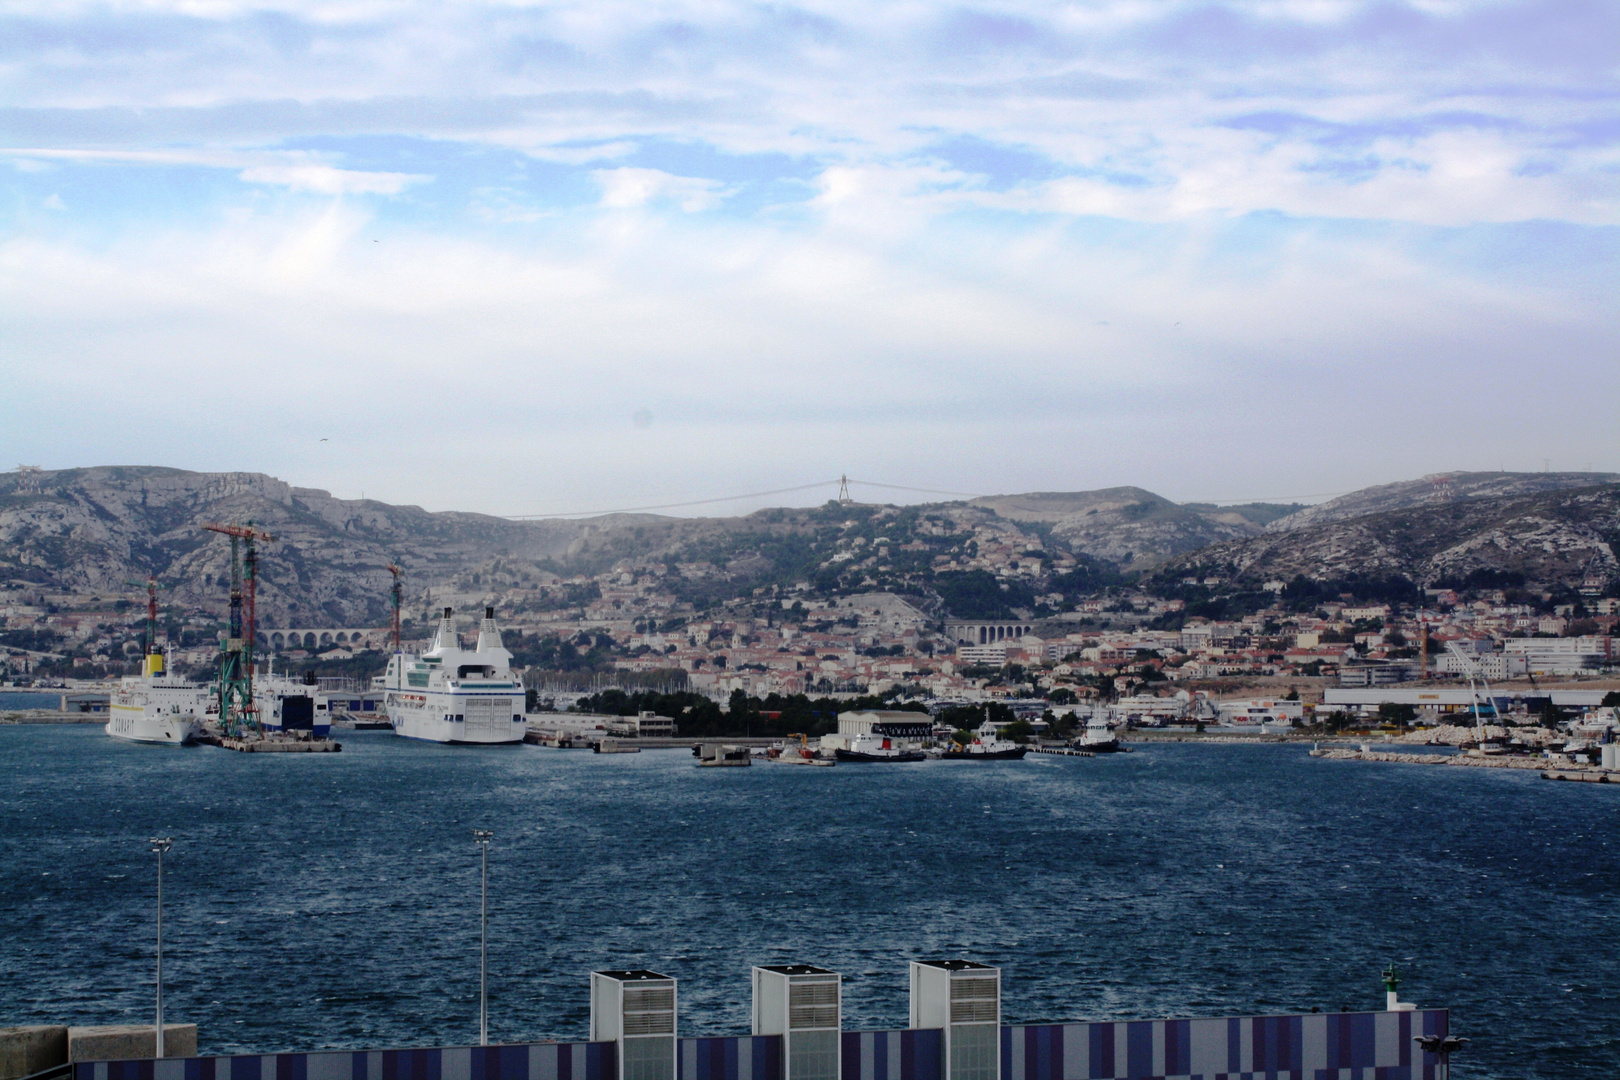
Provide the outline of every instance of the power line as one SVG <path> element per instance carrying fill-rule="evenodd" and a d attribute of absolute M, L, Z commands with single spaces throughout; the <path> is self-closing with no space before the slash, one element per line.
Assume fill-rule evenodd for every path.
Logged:
<path fill-rule="evenodd" d="M 532 520 L 571 517 L 603 516 L 611 514 L 645 512 L 705 505 L 773 496 L 837 485 L 839 481 L 834 479 L 826 481 L 756 493 L 720 497 L 668 504 L 619 509 L 578 512 L 564 512 L 522 515 L 506 515 L 511 520 Z"/>
<path fill-rule="evenodd" d="M 976 498 L 985 497 L 978 493 L 971 493 L 933 489 L 928 489 L 855 480 L 850 480 L 849 483 L 859 485 L 892 490 L 931 494 L 946 495 L 967 498 Z"/>

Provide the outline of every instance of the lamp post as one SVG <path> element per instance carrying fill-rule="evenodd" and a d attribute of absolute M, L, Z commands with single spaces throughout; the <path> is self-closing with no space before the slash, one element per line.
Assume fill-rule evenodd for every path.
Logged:
<path fill-rule="evenodd" d="M 157 855 L 157 910 L 156 927 L 157 933 L 156 962 L 155 1055 L 159 1060 L 165 1056 L 163 1004 L 162 949 L 163 854 L 172 848 L 172 838 L 154 837 L 149 840 L 150 850 Z"/>
<path fill-rule="evenodd" d="M 481 854 L 480 957 L 480 1046 L 488 1046 L 487 1013 L 487 861 L 488 847 L 494 835 L 490 830 L 474 829 L 473 836 L 475 843 L 479 845 Z"/>
<path fill-rule="evenodd" d="M 1449 1080 L 1449 1058 L 1452 1053 L 1461 1049 L 1468 1043 L 1468 1039 L 1450 1035 L 1424 1035 L 1412 1037 L 1415 1041 L 1424 1052 L 1436 1055 L 1438 1067 L 1437 1080 Z"/>

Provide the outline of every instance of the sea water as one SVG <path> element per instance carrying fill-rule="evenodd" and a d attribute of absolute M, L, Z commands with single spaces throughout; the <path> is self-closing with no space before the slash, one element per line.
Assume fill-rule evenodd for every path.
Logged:
<path fill-rule="evenodd" d="M 1392 961 L 1403 972 L 1402 998 L 1452 1010 L 1453 1030 L 1474 1040 L 1455 1065 L 1461 1077 L 1620 1077 L 1620 792 L 1607 786 L 1547 783 L 1531 771 L 1323 761 L 1297 745 L 1138 744 L 1135 753 L 1085 759 L 1031 755 L 1023 761 L 698 769 L 687 750 L 604 756 L 526 746 L 467 748 L 412 742 L 384 733 L 344 733 L 341 755 L 251 755 L 120 743 L 85 725 L 0 728 L 0 1024 L 145 1022 L 152 1017 L 155 859 L 143 841 L 156 834 L 175 839 L 164 866 L 166 1017 L 199 1025 L 202 1052 L 470 1044 L 478 1037 L 479 865 L 472 829 L 494 830 L 489 856 L 489 1025 L 494 1042 L 586 1037 L 588 970 L 645 966 L 680 979 L 682 1034 L 747 1034 L 750 965 L 806 961 L 844 973 L 846 1030 L 905 1027 L 908 959 L 963 957 L 1003 967 L 1006 1022 L 1198 1016 L 1382 1008 L 1381 970 Z"/>

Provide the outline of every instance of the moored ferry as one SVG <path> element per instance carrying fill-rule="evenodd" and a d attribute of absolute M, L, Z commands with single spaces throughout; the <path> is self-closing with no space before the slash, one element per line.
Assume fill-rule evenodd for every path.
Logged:
<path fill-rule="evenodd" d="M 474 650 L 461 649 L 450 608 L 445 608 L 431 647 L 419 656 L 396 651 L 383 677 L 383 706 L 396 735 L 444 743 L 471 744 L 522 743 L 527 729 L 524 686 L 510 671 L 511 653 L 503 647 L 492 607 L 485 609 Z"/>
<path fill-rule="evenodd" d="M 201 731 L 209 700 L 208 687 L 168 675 L 164 656 L 154 649 L 144 657 L 141 675 L 124 677 L 110 696 L 106 732 L 109 736 L 129 741 L 179 746 L 192 741 Z"/>

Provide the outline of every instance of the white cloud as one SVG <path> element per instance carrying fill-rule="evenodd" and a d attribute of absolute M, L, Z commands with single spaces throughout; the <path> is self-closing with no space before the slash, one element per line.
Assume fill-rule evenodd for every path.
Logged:
<path fill-rule="evenodd" d="M 352 194 L 371 194 L 396 195 L 411 185 L 432 181 L 430 176 L 388 172 L 369 172 L 341 169 L 319 165 L 293 165 L 289 166 L 257 166 L 243 170 L 239 175 L 242 180 L 249 183 L 285 186 L 294 190 L 333 195 Z"/>
<path fill-rule="evenodd" d="M 726 193 L 723 185 L 716 181 L 693 177 L 675 176 L 657 169 L 621 167 L 615 169 L 593 171 L 591 175 L 602 188 L 601 206 L 617 209 L 634 208 L 661 201 L 673 202 L 688 214 L 716 207 Z"/>

